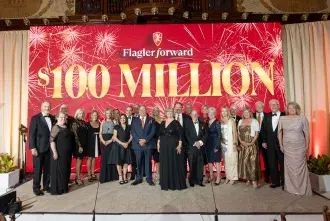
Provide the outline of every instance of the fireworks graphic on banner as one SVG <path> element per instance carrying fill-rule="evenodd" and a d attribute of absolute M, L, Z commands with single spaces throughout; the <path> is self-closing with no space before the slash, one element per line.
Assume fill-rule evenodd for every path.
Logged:
<path fill-rule="evenodd" d="M 97 110 L 102 116 L 105 108 L 118 109 L 124 113 L 127 106 L 138 103 L 147 105 L 149 115 L 154 107 L 158 107 L 163 114 L 165 109 L 173 106 L 175 102 L 189 103 L 199 110 L 204 103 L 215 107 L 219 110 L 222 106 L 238 105 L 239 113 L 244 107 L 249 106 L 253 109 L 255 101 L 261 101 L 267 104 L 270 99 L 278 99 L 283 107 L 285 103 L 285 86 L 283 70 L 281 31 L 280 23 L 242 23 L 238 24 L 198 24 L 148 25 L 144 26 L 132 25 L 63 26 L 31 27 L 30 36 L 29 103 L 28 114 L 29 118 L 40 111 L 40 103 L 44 100 L 51 101 L 52 113 L 56 113 L 62 104 L 68 104 L 70 116 L 79 108 L 83 108 L 87 114 L 92 110 Z M 211 96 L 179 96 L 186 92 L 191 93 L 191 63 L 198 63 L 199 83 L 199 93 L 204 94 L 210 90 L 211 95 L 213 91 L 214 74 L 219 74 L 221 95 Z M 273 95 L 252 67 L 251 62 L 257 62 L 270 79 L 273 66 L 273 80 L 274 91 Z M 171 87 L 177 87 L 178 96 L 169 97 L 169 66 L 172 62 L 177 64 L 177 84 Z M 160 79 L 156 74 L 156 64 L 164 64 L 163 71 L 163 84 L 165 96 L 156 96 L 156 81 Z M 236 96 L 242 89 L 242 71 L 238 65 L 244 66 L 249 74 L 249 88 L 243 96 Z M 230 66 L 230 85 L 225 85 L 223 75 L 224 69 Z M 186 51 L 186 54 L 161 56 L 161 52 L 167 51 Z M 143 90 L 143 85 L 150 85 L 151 96 L 141 97 Z M 145 79 L 146 73 L 142 68 L 150 65 L 150 79 Z M 219 70 L 212 72 L 213 63 L 219 64 Z M 124 67 L 130 68 L 125 77 L 122 71 Z M 53 98 L 55 88 L 59 94 L 60 98 Z M 68 75 L 69 68 L 74 66 L 72 76 Z M 157 42 L 153 39 L 154 33 L 158 33 Z M 109 83 L 103 77 L 107 75 L 111 78 Z M 251 95 L 253 85 L 257 96 Z M 228 88 L 235 94 L 228 94 Z M 95 78 L 90 76 L 95 70 Z M 106 92 L 102 98 L 97 97 Z M 80 66 L 84 71 L 79 73 Z M 59 75 L 60 81 L 54 78 Z M 132 73 L 132 79 L 127 78 Z M 77 97 L 82 90 L 82 95 Z"/>

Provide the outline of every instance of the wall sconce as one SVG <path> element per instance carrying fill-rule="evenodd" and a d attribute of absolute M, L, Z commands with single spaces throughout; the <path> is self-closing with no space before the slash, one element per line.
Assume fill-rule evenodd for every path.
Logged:
<path fill-rule="evenodd" d="M 29 26 L 30 24 L 30 22 L 28 18 L 23 18 L 23 21 L 26 26 Z"/>
<path fill-rule="evenodd" d="M 202 20 L 207 20 L 208 18 L 208 13 L 202 13 Z"/>
<path fill-rule="evenodd" d="M 309 14 L 303 14 L 301 17 L 302 22 L 303 21 L 307 21 L 308 19 Z"/>
<path fill-rule="evenodd" d="M 140 8 L 136 8 L 135 7 L 134 12 L 136 16 L 140 16 L 141 14 L 141 9 Z"/>
<path fill-rule="evenodd" d="M 281 19 L 283 19 L 281 20 L 285 22 L 288 21 L 288 19 L 289 15 L 287 14 L 283 14 Z"/>
<path fill-rule="evenodd" d="M 151 7 L 151 12 L 153 15 L 157 15 L 158 13 L 159 12 L 157 7 L 153 7 L 152 9 Z"/>
<path fill-rule="evenodd" d="M 103 22 L 107 22 L 108 21 L 108 17 L 105 13 L 104 16 L 103 14 L 101 18 Z"/>
<path fill-rule="evenodd" d="M 222 20 L 226 20 L 228 18 L 228 14 L 229 13 L 226 12 L 222 13 L 222 14 L 221 18 L 222 16 Z"/>
<path fill-rule="evenodd" d="M 189 17 L 189 12 L 187 11 L 186 10 L 183 14 L 183 18 L 188 19 Z"/>
<path fill-rule="evenodd" d="M 50 22 L 48 22 L 50 21 L 46 18 L 43 19 L 43 24 L 45 25 L 49 25 Z"/>
<path fill-rule="evenodd" d="M 168 10 L 168 14 L 172 16 L 175 12 L 175 8 L 174 7 L 170 7 Z"/>
<path fill-rule="evenodd" d="M 126 14 L 123 12 L 121 12 L 120 15 L 121 19 L 124 20 L 127 18 Z"/>
<path fill-rule="evenodd" d="M 266 14 L 262 16 L 262 20 L 266 22 L 268 21 L 270 15 L 268 14 Z"/>
<path fill-rule="evenodd" d="M 82 21 L 86 23 L 90 20 L 89 19 L 87 15 L 83 15 L 82 17 Z"/>
<path fill-rule="evenodd" d="M 241 17 L 243 20 L 247 20 L 249 13 L 245 13 L 247 12 L 243 13 Z"/>
<path fill-rule="evenodd" d="M 62 16 L 62 19 L 63 23 L 68 23 L 69 22 L 69 18 L 66 16 Z"/>

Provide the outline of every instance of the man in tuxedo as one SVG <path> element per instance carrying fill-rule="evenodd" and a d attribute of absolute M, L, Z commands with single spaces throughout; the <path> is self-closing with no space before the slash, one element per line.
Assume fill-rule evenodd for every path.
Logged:
<path fill-rule="evenodd" d="M 192 188 L 195 184 L 204 187 L 203 180 L 204 157 L 205 149 L 204 145 L 207 139 L 207 125 L 203 122 L 198 120 L 198 114 L 197 110 L 193 110 L 191 114 L 191 120 L 187 120 L 184 130 L 187 143 L 187 149 L 188 157 L 190 172 L 189 183 Z"/>
<path fill-rule="evenodd" d="M 133 117 L 133 108 L 130 106 L 129 105 L 126 109 L 126 114 L 128 122 L 126 123 L 129 125 L 131 125 Z"/>
<path fill-rule="evenodd" d="M 189 103 L 185 105 L 185 114 L 189 115 L 190 116 L 192 112 L 193 108 L 191 104 Z"/>
<path fill-rule="evenodd" d="M 35 115 L 31 118 L 29 130 L 29 149 L 31 150 L 33 158 L 33 191 L 36 196 L 44 195 L 40 188 L 41 177 L 43 171 L 43 188 L 45 192 L 50 192 L 50 133 L 53 124 L 55 120 L 53 116 L 50 115 L 50 102 L 43 102 L 41 106 L 41 113 Z"/>
<path fill-rule="evenodd" d="M 69 111 L 67 104 L 66 106 L 66 104 L 62 104 L 60 107 L 59 113 L 60 112 L 61 112 L 67 115 L 68 116 L 66 120 L 66 125 L 69 130 L 72 130 L 72 126 L 75 120 L 74 117 L 68 115 Z M 69 179 L 69 183 L 71 184 L 75 183 L 73 182 L 75 181 L 70 179 L 71 175 L 71 167 L 72 166 L 68 167 L 69 172 L 68 173 Z M 72 146 L 71 149 L 70 155 L 73 156 L 72 155 L 75 149 L 75 146 Z M 69 165 L 71 165 L 72 159 L 72 157 L 71 156 L 70 160 Z"/>
<path fill-rule="evenodd" d="M 62 104 L 60 107 L 60 108 L 59 112 L 63 112 L 64 113 L 68 116 L 66 122 L 66 124 L 67 128 L 71 130 L 73 122 L 75 121 L 74 117 L 70 116 L 69 115 L 69 110 L 67 105 L 66 104 Z"/>
<path fill-rule="evenodd" d="M 176 102 L 174 105 L 174 114 L 175 120 L 177 120 L 184 129 L 185 126 L 185 122 L 191 120 L 190 116 L 182 113 L 182 103 L 180 102 Z M 187 174 L 187 162 L 188 158 L 187 151 L 187 143 L 184 132 L 183 134 L 182 132 L 182 150 L 184 158 L 184 165 L 185 177 Z"/>
<path fill-rule="evenodd" d="M 138 104 L 134 104 L 133 107 L 133 115 L 134 117 L 138 117 L 139 115 L 140 105 Z"/>
<path fill-rule="evenodd" d="M 131 125 L 133 118 L 133 110 L 132 106 L 128 106 L 126 109 L 127 122 L 129 126 Z M 136 163 L 134 163 L 130 166 L 132 166 L 131 176 L 130 180 L 135 180 L 136 170 Z M 135 155 L 133 151 L 132 157 L 134 158 L 133 161 L 134 162 L 136 162 L 135 157 Z"/>
<path fill-rule="evenodd" d="M 139 111 L 139 117 L 135 117 L 132 122 L 131 129 L 131 133 L 133 138 L 132 143 L 132 147 L 135 153 L 136 159 L 137 169 L 136 180 L 131 185 L 137 185 L 142 183 L 143 173 L 144 169 L 145 171 L 147 183 L 152 186 L 155 185 L 152 179 L 152 172 L 151 163 L 152 152 L 156 147 L 154 136 L 156 129 L 155 123 L 153 118 L 147 115 L 146 105 L 141 105 Z"/>
<path fill-rule="evenodd" d="M 276 188 L 282 185 L 282 190 L 284 186 L 284 155 L 280 148 L 278 137 L 278 124 L 280 116 L 285 115 L 279 111 L 280 107 L 278 100 L 273 99 L 269 103 L 270 108 L 272 112 L 265 115 L 262 124 L 261 131 L 262 147 L 267 150 L 268 158 L 268 162 L 272 184 L 269 186 L 272 188 Z M 280 165 L 280 173 L 278 170 L 278 162 Z"/>
<path fill-rule="evenodd" d="M 263 159 L 265 170 L 265 174 L 264 172 L 265 178 L 265 182 L 268 183 L 269 183 L 270 172 L 268 162 L 268 156 L 267 149 L 263 148 L 262 145 L 262 141 L 261 132 L 259 138 L 258 136 L 258 141 L 259 149 L 263 157 Z M 257 101 L 255 104 L 256 113 L 254 113 L 254 118 L 257 119 L 260 129 L 265 115 L 264 110 L 264 103 L 260 101 Z"/>
<path fill-rule="evenodd" d="M 230 113 L 232 117 L 235 121 L 236 125 L 238 125 L 238 124 L 241 119 L 241 117 L 239 116 L 237 116 L 237 112 L 238 108 L 236 104 L 232 104 L 234 105 L 231 105 L 230 109 Z"/>

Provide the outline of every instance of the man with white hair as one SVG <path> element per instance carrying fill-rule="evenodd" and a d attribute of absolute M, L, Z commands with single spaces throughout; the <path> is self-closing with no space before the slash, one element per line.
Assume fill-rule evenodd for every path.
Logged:
<path fill-rule="evenodd" d="M 265 115 L 262 124 L 261 131 L 262 147 L 267 149 L 268 157 L 268 163 L 270 170 L 270 174 L 272 183 L 269 188 L 276 188 L 282 186 L 282 189 L 284 189 L 284 153 L 280 149 L 278 137 L 278 124 L 280 116 L 286 115 L 280 111 L 280 105 L 278 100 L 273 99 L 269 101 L 269 106 L 271 110 L 271 113 Z M 280 164 L 280 171 L 278 171 L 278 164 Z"/>
<path fill-rule="evenodd" d="M 237 116 L 238 106 L 236 104 L 232 104 L 234 105 L 231 105 L 230 110 L 231 117 L 235 120 L 236 124 L 237 126 L 238 124 L 241 119 L 241 117 L 239 116 Z"/>
<path fill-rule="evenodd" d="M 205 151 L 205 144 L 207 140 L 207 124 L 199 120 L 197 110 L 193 110 L 191 114 L 191 120 L 187 120 L 185 124 L 184 130 L 187 143 L 187 147 L 188 159 L 190 171 L 189 183 L 192 188 L 195 184 L 204 187 L 203 180 L 204 155 Z"/>
<path fill-rule="evenodd" d="M 43 175 L 43 190 L 50 193 L 50 156 L 51 158 L 50 149 L 50 133 L 55 120 L 54 116 L 50 115 L 50 103 L 46 101 L 41 104 L 41 112 L 35 115 L 31 119 L 29 130 L 29 149 L 31 150 L 33 158 L 33 191 L 36 196 L 44 195 L 44 192 L 41 191 L 41 185 L 40 187 L 42 173 Z"/>
<path fill-rule="evenodd" d="M 262 137 L 260 136 L 259 135 L 258 140 L 259 149 L 263 157 L 263 160 L 265 169 L 264 173 L 265 177 L 265 182 L 268 183 L 269 183 L 270 174 L 268 162 L 268 156 L 267 149 L 263 148 L 262 145 Z M 264 119 L 265 114 L 264 111 L 264 103 L 260 101 L 258 101 L 255 103 L 255 107 L 256 111 L 254 114 L 254 118 L 257 119 L 257 120 L 261 129 L 263 119 Z"/>

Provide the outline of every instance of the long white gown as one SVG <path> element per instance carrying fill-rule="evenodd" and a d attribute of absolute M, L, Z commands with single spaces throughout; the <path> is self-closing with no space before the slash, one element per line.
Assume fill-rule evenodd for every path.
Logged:
<path fill-rule="evenodd" d="M 233 128 L 232 123 L 234 123 L 230 120 L 227 124 L 221 124 L 222 141 L 221 144 L 223 155 L 224 156 L 225 168 L 226 179 L 231 180 L 238 180 L 238 154 L 237 150 L 235 151 L 234 152 L 233 143 Z"/>

